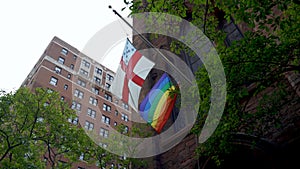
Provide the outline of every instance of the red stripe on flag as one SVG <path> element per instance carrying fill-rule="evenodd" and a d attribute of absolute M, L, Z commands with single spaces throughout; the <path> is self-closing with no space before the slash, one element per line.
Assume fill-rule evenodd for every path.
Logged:
<path fill-rule="evenodd" d="M 124 84 L 122 94 L 123 101 L 127 102 L 128 104 L 129 93 L 129 89 L 128 84 L 129 80 L 131 80 L 135 83 L 140 86 L 144 83 L 144 79 L 143 79 L 137 75 L 133 72 L 135 66 L 142 56 L 142 54 L 138 51 L 136 51 L 132 56 L 129 61 L 127 66 L 122 59 L 120 63 L 121 64 L 121 68 L 125 73 L 126 74 L 124 80 Z"/>
<path fill-rule="evenodd" d="M 122 98 L 124 102 L 128 103 L 129 95 L 129 93 L 128 80 L 125 76 L 124 80 L 124 84 L 122 94 Z"/>
<path fill-rule="evenodd" d="M 165 104 L 165 105 L 167 109 L 162 112 L 161 113 L 160 117 L 159 117 L 157 125 L 155 127 L 155 131 L 156 129 L 157 133 L 160 133 L 165 124 L 169 118 L 171 114 L 173 108 L 176 100 L 177 95 L 176 93 L 172 99 L 171 96 L 169 96 L 166 103 Z"/>
<path fill-rule="evenodd" d="M 130 60 L 127 67 L 128 68 L 128 72 L 134 73 L 133 72 L 133 70 L 137 63 L 140 59 L 142 56 L 142 54 L 138 51 L 136 51 L 130 59 Z"/>
<path fill-rule="evenodd" d="M 140 77 L 136 75 L 131 79 L 131 80 L 139 86 L 142 86 L 144 82 L 144 81 L 145 80 Z"/>

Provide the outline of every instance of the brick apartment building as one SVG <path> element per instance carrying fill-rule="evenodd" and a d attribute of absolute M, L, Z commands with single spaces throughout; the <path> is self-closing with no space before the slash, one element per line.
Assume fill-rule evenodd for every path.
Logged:
<path fill-rule="evenodd" d="M 49 44 L 42 55 L 33 68 L 23 83 L 22 86 L 33 90 L 38 87 L 46 88 L 50 90 L 58 91 L 60 93 L 61 99 L 70 104 L 70 107 L 76 111 L 77 117 L 73 119 L 69 119 L 70 122 L 76 125 L 80 125 L 87 130 L 97 133 L 101 136 L 107 138 L 111 130 L 121 124 L 125 125 L 125 132 L 129 131 L 132 125 L 130 121 L 131 115 L 129 106 L 113 96 L 111 92 L 111 86 L 115 73 L 91 58 L 83 54 L 78 50 L 72 46 L 57 37 L 54 37 Z M 82 162 L 72 167 L 77 168 L 87 168 L 85 162 Z M 106 147 L 107 145 L 103 143 L 102 146 Z M 95 165 L 93 168 L 97 168 Z"/>

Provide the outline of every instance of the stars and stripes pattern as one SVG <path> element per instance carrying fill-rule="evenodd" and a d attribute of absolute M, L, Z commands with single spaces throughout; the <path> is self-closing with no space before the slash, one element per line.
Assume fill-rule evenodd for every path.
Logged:
<path fill-rule="evenodd" d="M 150 60 L 144 56 L 135 48 L 131 42 L 127 39 L 126 43 L 119 66 L 116 73 L 116 77 L 112 85 L 112 93 L 123 100 L 123 102 L 128 103 L 134 110 L 138 111 L 138 100 L 141 88 L 147 76 L 155 64 Z"/>

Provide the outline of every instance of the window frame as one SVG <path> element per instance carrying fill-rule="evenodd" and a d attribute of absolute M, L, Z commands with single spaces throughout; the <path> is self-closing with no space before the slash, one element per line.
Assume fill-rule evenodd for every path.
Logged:
<path fill-rule="evenodd" d="M 74 96 L 80 99 L 83 99 L 84 97 L 84 92 L 80 91 L 82 90 L 76 89 L 75 88 L 74 95 Z"/>
<path fill-rule="evenodd" d="M 50 84 L 54 86 L 57 86 L 58 82 L 58 78 L 54 77 L 55 76 L 51 76 L 49 83 Z"/>
<path fill-rule="evenodd" d="M 95 75 L 93 79 L 96 84 L 101 85 L 101 78 L 100 78 L 96 76 Z"/>
<path fill-rule="evenodd" d="M 68 89 L 68 85 L 66 83 L 64 86 L 64 90 L 67 90 Z"/>
<path fill-rule="evenodd" d="M 68 122 L 69 122 L 75 125 L 78 125 L 79 121 L 79 119 L 76 115 L 76 117 L 72 119 L 73 118 L 68 118 Z"/>
<path fill-rule="evenodd" d="M 98 99 L 94 98 L 95 97 L 90 96 L 89 101 L 89 103 L 95 106 L 99 105 L 98 104 Z"/>
<path fill-rule="evenodd" d="M 114 79 L 115 78 L 111 75 L 107 73 L 106 76 L 106 80 L 110 82 L 112 82 Z"/>
<path fill-rule="evenodd" d="M 98 88 L 94 87 L 91 88 L 91 89 L 94 94 L 99 95 L 100 94 L 100 90 Z"/>
<path fill-rule="evenodd" d="M 88 77 L 88 72 L 85 70 L 81 68 L 79 72 L 80 74 L 86 77 Z"/>
<path fill-rule="evenodd" d="M 121 113 L 122 115 L 121 116 L 121 120 L 128 122 L 129 121 L 128 116 L 127 114 Z"/>
<path fill-rule="evenodd" d="M 95 73 L 99 75 L 102 75 L 102 69 L 97 67 L 95 69 Z"/>
<path fill-rule="evenodd" d="M 100 130 L 99 135 L 105 138 L 108 138 L 109 134 L 109 130 L 105 129 L 101 127 Z"/>
<path fill-rule="evenodd" d="M 65 55 L 66 56 L 67 55 L 69 51 L 65 48 L 62 48 L 61 50 L 61 54 Z"/>
<path fill-rule="evenodd" d="M 109 101 L 112 102 L 112 96 L 106 93 L 105 92 L 104 98 Z"/>
<path fill-rule="evenodd" d="M 66 60 L 62 57 L 59 57 L 57 61 L 59 61 L 57 62 L 64 65 L 65 61 Z"/>
<path fill-rule="evenodd" d="M 107 83 L 106 82 L 105 87 L 107 90 L 110 90 L 111 84 Z"/>
<path fill-rule="evenodd" d="M 88 60 L 83 59 L 82 61 L 82 65 L 85 67 L 90 68 L 90 62 L 86 61 Z"/>
<path fill-rule="evenodd" d="M 96 118 L 96 111 L 90 108 L 88 108 L 87 111 L 87 115 L 93 118 Z"/>
<path fill-rule="evenodd" d="M 57 74 L 61 74 L 62 70 L 62 68 L 57 66 L 55 66 L 54 70 Z"/>
<path fill-rule="evenodd" d="M 103 103 L 103 110 L 109 112 L 111 112 L 111 106 L 105 103 Z"/>
<path fill-rule="evenodd" d="M 110 122 L 111 120 L 108 116 L 102 115 L 101 120 L 104 124 L 106 124 L 110 125 Z"/>
<path fill-rule="evenodd" d="M 122 104 L 124 109 L 129 110 L 129 105 L 123 102 Z"/>
<path fill-rule="evenodd" d="M 91 122 L 86 120 L 85 123 L 84 128 L 87 130 L 92 131 L 94 128 L 94 123 Z"/>
<path fill-rule="evenodd" d="M 71 109 L 79 111 L 81 111 L 81 103 L 75 102 L 77 101 L 72 101 Z"/>
<path fill-rule="evenodd" d="M 86 87 L 86 82 L 80 79 L 78 79 L 77 82 L 77 84 L 81 86 L 82 87 Z"/>

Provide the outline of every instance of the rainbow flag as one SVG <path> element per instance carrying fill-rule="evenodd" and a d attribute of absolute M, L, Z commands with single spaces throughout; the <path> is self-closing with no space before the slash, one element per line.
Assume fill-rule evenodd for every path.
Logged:
<path fill-rule="evenodd" d="M 168 75 L 165 72 L 156 84 L 155 84 L 141 103 L 139 108 L 141 117 L 148 123 L 159 133 L 160 133 L 163 127 L 167 121 L 170 116 L 170 115 L 175 103 L 177 94 L 171 95 L 170 94 L 171 90 L 175 90 L 175 86 L 173 86 Z"/>

